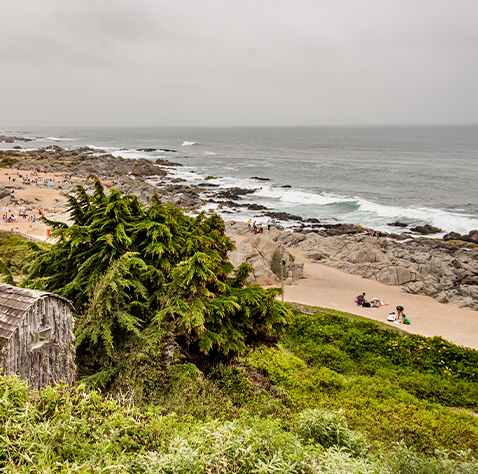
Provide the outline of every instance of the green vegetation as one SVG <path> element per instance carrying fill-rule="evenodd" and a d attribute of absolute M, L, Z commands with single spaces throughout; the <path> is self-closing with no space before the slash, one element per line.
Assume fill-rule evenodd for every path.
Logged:
<path fill-rule="evenodd" d="M 18 162 L 18 160 L 17 159 L 10 156 L 4 156 L 0 161 L 0 168 L 10 168 Z M 4 155 L 3 151 L 0 150 L 0 154 L 3 155 Z"/>
<path fill-rule="evenodd" d="M 27 274 L 27 266 L 32 263 L 34 253 L 31 249 L 27 240 L 20 236 L 7 232 L 0 231 L 0 281 L 11 284 L 21 281 Z M 40 244 L 40 248 L 46 249 L 49 248 L 49 244 Z"/>
<path fill-rule="evenodd" d="M 363 436 L 349 429 L 341 412 L 325 412 L 321 410 L 306 410 L 285 420 L 277 417 L 264 417 L 244 414 L 234 420 L 216 419 L 204 420 L 190 416 L 181 417 L 173 413 L 161 417 L 154 408 L 138 410 L 126 396 L 116 401 L 89 390 L 82 383 L 75 388 L 60 386 L 43 390 L 39 396 L 29 395 L 26 385 L 15 377 L 0 377 L 0 470 L 11 473 L 69 473 L 73 472 L 116 473 L 234 472 L 239 473 L 334 473 L 387 474 L 452 473 L 461 474 L 477 472 L 478 462 L 466 451 L 438 451 L 434 457 L 426 457 L 400 443 L 391 444 L 385 453 L 379 454 L 364 451 L 365 446 Z"/>
<path fill-rule="evenodd" d="M 478 472 L 478 351 L 462 348 L 440 338 L 429 338 L 403 333 L 391 327 L 353 315 L 319 308 L 307 308 L 307 315 L 275 301 L 279 291 L 245 286 L 248 268 L 244 265 L 234 274 L 226 257 L 233 244 L 224 235 L 224 223 L 215 215 L 201 214 L 193 219 L 174 207 L 161 204 L 155 196 L 146 208 L 133 196 L 124 196 L 114 191 L 107 196 L 98 182 L 93 196 L 87 195 L 81 187 L 69 203 L 75 224 L 68 228 L 59 224 L 54 227 L 57 244 L 42 247 L 5 234 L 0 247 L 0 271 L 23 275 L 26 261 L 31 262 L 25 284 L 72 298 L 77 310 L 77 355 L 79 384 L 75 387 L 59 386 L 45 389 L 41 394 L 29 394 L 25 384 L 14 377 L 0 377 L 0 472 L 91 472 L 172 473 L 176 472 L 297 473 L 469 474 Z M 34 254 L 25 252 L 27 244 Z"/>
<path fill-rule="evenodd" d="M 282 274 L 282 277 L 286 276 L 285 274 L 284 276 L 284 271 L 283 267 L 281 270 L 282 264 L 283 254 L 279 252 L 276 250 L 273 254 L 272 258 L 271 269 L 274 274 L 280 279 Z M 282 273 L 281 272 L 282 269 Z"/>
<path fill-rule="evenodd" d="M 282 334 L 290 316 L 290 310 L 275 298 L 280 291 L 276 289 L 263 290 L 259 285 L 244 286 L 250 267 L 243 265 L 233 273 L 233 266 L 227 259 L 227 253 L 234 245 L 225 235 L 225 224 L 218 215 L 201 213 L 194 219 L 171 205 L 164 205 L 153 195 L 148 207 L 143 206 L 135 195 L 124 195 L 113 189 L 107 196 L 100 182 L 95 180 L 95 193 L 90 197 L 82 187 L 77 187 L 77 196 L 69 198 L 69 208 L 73 224 L 69 227 L 62 223 L 48 222 L 57 241 L 48 251 L 38 248 L 26 283 L 31 287 L 60 294 L 72 300 L 78 314 L 76 323 L 77 355 L 80 376 L 87 376 L 99 386 L 127 389 L 133 378 L 142 386 L 140 395 L 152 397 L 163 385 L 162 368 L 179 358 L 197 360 L 206 356 L 210 360 L 244 352 L 246 348 L 265 340 L 274 341 Z"/>

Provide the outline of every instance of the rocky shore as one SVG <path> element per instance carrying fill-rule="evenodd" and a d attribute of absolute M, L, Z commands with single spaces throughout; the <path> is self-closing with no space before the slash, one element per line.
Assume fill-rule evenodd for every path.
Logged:
<path fill-rule="evenodd" d="M 465 236 L 455 233 L 446 234 L 443 240 L 424 237 L 414 237 L 409 233 L 383 233 L 371 231 L 368 236 L 364 228 L 351 224 L 325 224 L 316 219 L 306 219 L 288 214 L 275 212 L 257 204 L 240 202 L 244 196 L 251 194 L 255 190 L 235 188 L 227 189 L 219 188 L 209 180 L 197 186 L 189 186 L 169 176 L 168 169 L 182 165 L 165 160 L 126 159 L 86 147 L 66 150 L 54 145 L 40 150 L 11 150 L 0 152 L 0 163 L 8 164 L 7 171 L 13 174 L 17 169 L 28 170 L 41 176 L 43 172 L 58 176 L 48 187 L 64 196 L 72 191 L 77 183 L 73 177 L 99 176 L 107 187 L 114 187 L 124 193 L 138 195 L 145 203 L 155 191 L 162 201 L 190 210 L 199 210 L 204 204 L 212 203 L 218 206 L 225 215 L 230 208 L 231 213 L 241 208 L 249 209 L 261 222 L 288 221 L 293 229 L 286 231 L 278 224 L 272 225 L 270 231 L 255 237 L 244 222 L 227 222 L 227 235 L 241 235 L 246 237 L 231 256 L 232 263 L 239 264 L 245 261 L 251 264 L 254 270 L 251 280 L 266 284 L 277 284 L 278 278 L 271 270 L 272 256 L 276 251 L 284 255 L 287 262 L 287 277 L 291 271 L 291 281 L 299 279 L 303 270 L 289 258 L 288 248 L 300 248 L 308 260 L 313 261 L 389 285 L 400 285 L 407 293 L 428 295 L 443 303 L 451 302 L 478 311 L 478 231 L 473 231 Z M 1 199 L 15 203 L 15 195 L 5 185 L 0 191 Z M 438 229 L 416 229 L 416 234 L 425 234 Z M 22 189 L 21 179 L 16 179 L 15 188 Z M 20 201 L 16 204 L 36 205 Z M 452 285 L 457 279 L 460 285 Z M 398 229 L 401 223 L 395 223 Z"/>
<path fill-rule="evenodd" d="M 246 237 L 238 246 L 232 257 L 233 264 L 246 260 L 253 268 L 256 283 L 271 284 L 274 279 L 270 271 L 270 257 L 276 250 L 283 255 L 287 263 L 287 273 L 298 265 L 290 261 L 288 249 L 297 248 L 302 250 L 306 258 L 354 275 L 358 275 L 388 285 L 400 286 L 407 293 L 431 296 L 440 303 L 454 303 L 463 308 L 468 308 L 478 311 L 478 244 L 473 242 L 457 241 L 447 241 L 422 237 L 396 240 L 388 236 L 379 237 L 355 232 L 349 234 L 327 235 L 327 231 L 306 233 L 285 231 L 274 228 L 256 238 L 245 223 L 232 221 L 227 223 L 227 232 L 231 235 L 242 235 Z M 257 238 L 262 239 L 261 243 L 257 242 Z"/>

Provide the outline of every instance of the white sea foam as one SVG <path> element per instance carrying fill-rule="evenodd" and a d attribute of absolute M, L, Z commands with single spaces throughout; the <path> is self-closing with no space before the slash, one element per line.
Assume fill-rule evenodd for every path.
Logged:
<path fill-rule="evenodd" d="M 288 188 L 280 188 L 268 186 L 264 186 L 255 193 L 255 195 L 266 198 L 276 199 L 286 204 L 291 205 L 326 205 L 338 202 L 353 202 L 357 199 L 344 197 L 326 193 L 316 194 Z"/>
<path fill-rule="evenodd" d="M 180 145 L 183 146 L 189 146 L 198 145 L 198 143 L 197 142 L 185 141 Z"/>
<path fill-rule="evenodd" d="M 57 142 L 66 141 L 74 141 L 76 140 L 72 138 L 58 137 L 47 137 L 42 140 L 49 141 L 53 141 Z"/>
<path fill-rule="evenodd" d="M 216 155 L 216 154 L 215 152 L 211 152 L 207 151 L 206 150 L 205 155 L 212 156 Z"/>

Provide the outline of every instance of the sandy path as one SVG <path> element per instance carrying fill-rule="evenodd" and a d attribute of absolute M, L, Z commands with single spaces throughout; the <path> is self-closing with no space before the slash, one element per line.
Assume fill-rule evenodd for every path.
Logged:
<path fill-rule="evenodd" d="M 411 325 L 395 325 L 408 332 L 427 336 L 440 336 L 458 345 L 478 349 L 478 312 L 472 310 L 459 308 L 456 304 L 441 304 L 430 297 L 419 295 L 412 295 L 402 292 L 399 286 L 389 286 L 335 269 L 306 259 L 300 249 L 288 248 L 287 250 L 294 256 L 297 263 L 304 263 L 304 277 L 291 286 L 284 286 L 284 297 L 285 301 L 338 310 L 355 314 L 386 323 L 387 316 L 398 305 L 404 306 L 404 312 L 411 321 Z M 364 308 L 354 303 L 354 298 L 364 292 L 368 300 L 376 297 L 389 305 L 378 308 Z M 242 236 L 233 236 L 238 245 L 245 237 Z"/>

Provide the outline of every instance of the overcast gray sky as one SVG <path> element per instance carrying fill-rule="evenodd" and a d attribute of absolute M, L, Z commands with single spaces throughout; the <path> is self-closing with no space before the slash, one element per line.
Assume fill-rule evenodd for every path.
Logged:
<path fill-rule="evenodd" d="M 2 0 L 0 4 L 0 125 L 129 125 L 133 126 L 220 125 L 305 125 L 478 123 L 478 0 L 69 0 Z"/>

